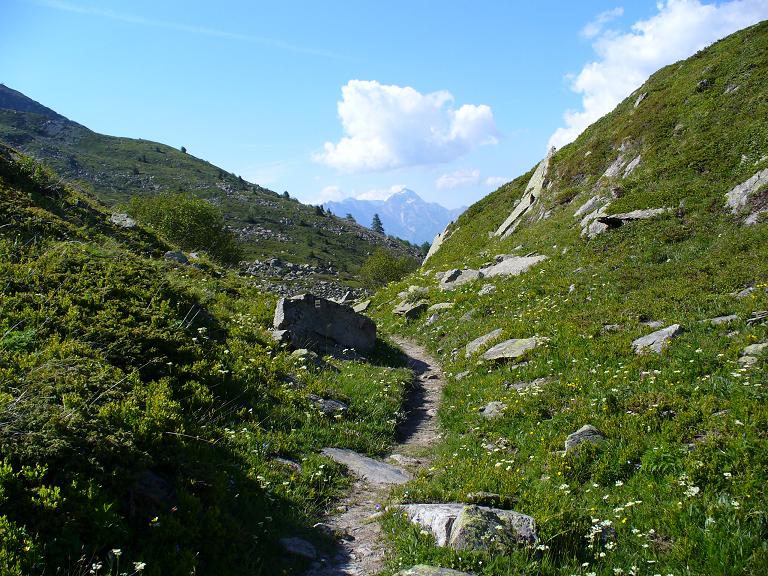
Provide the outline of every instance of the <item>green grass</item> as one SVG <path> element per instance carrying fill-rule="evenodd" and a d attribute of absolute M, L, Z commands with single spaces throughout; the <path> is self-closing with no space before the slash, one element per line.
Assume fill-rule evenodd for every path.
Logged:
<path fill-rule="evenodd" d="M 325 446 L 338 446 L 380 456 L 392 442 L 404 392 L 412 377 L 393 348 L 381 340 L 369 362 L 333 361 L 334 369 L 319 370 L 301 364 L 273 342 L 269 333 L 276 298 L 256 291 L 251 282 L 202 258 L 198 268 L 178 265 L 160 258 L 169 245 L 146 229 L 120 229 L 109 224 L 109 212 L 88 196 L 64 185 L 48 170 L 4 147 L 0 152 L 0 282 L 0 574 L 84 574 L 100 563 L 99 573 L 116 574 L 144 562 L 143 574 L 289 574 L 301 569 L 301 562 L 286 556 L 276 542 L 283 536 L 305 536 L 321 547 L 330 545 L 311 529 L 349 483 L 341 467 L 317 453 Z M 322 414 L 307 397 L 311 392 L 346 402 L 350 410 L 338 418 Z M 302 466 L 300 472 L 275 460 L 288 457 Z"/>
<path fill-rule="evenodd" d="M 736 363 L 744 346 L 768 339 L 768 324 L 747 324 L 752 312 L 768 309 L 768 230 L 765 223 L 745 228 L 725 208 L 725 193 L 768 164 L 768 24 L 764 23 L 725 39 L 687 61 L 661 70 L 611 113 L 553 156 L 550 187 L 540 200 L 552 216 L 539 222 L 526 222 L 507 239 L 488 238 L 511 210 L 531 175 L 530 171 L 471 207 L 456 223 L 454 233 L 424 268 L 431 271 L 490 263 L 496 254 L 537 252 L 549 258 L 522 276 L 478 281 L 443 293 L 432 276 L 418 273 L 381 291 L 373 300 L 371 312 L 384 329 L 418 339 L 440 359 L 449 377 L 439 418 L 447 434 L 432 468 L 397 492 L 394 500 L 409 502 L 463 501 L 471 491 L 497 492 L 515 502 L 514 508 L 537 519 L 544 549 L 500 557 L 442 549 L 394 514 L 385 521 L 396 553 L 392 568 L 423 562 L 466 570 L 476 574 L 756 574 L 768 571 L 767 480 L 768 358 L 761 356 L 756 366 L 746 370 Z M 643 160 L 635 174 L 619 183 L 623 195 L 610 206 L 613 213 L 669 205 L 675 212 L 658 219 L 634 223 L 589 240 L 582 238 L 573 212 L 603 186 L 597 181 L 628 137 Z M 498 327 L 506 338 L 545 337 L 549 340 L 518 363 L 492 364 L 463 356 L 466 343 Z M 426 286 L 429 303 L 452 301 L 456 305 L 425 327 L 426 316 L 410 322 L 392 315 L 398 292 L 410 285 Z M 633 339 L 653 331 L 641 322 L 681 323 L 685 331 L 660 354 L 635 355 L 630 347 Z M 590 423 L 606 435 L 605 443 L 563 455 L 565 436 Z M 508 406 L 500 418 L 486 421 L 477 411 L 489 401 L 502 401 Z M 544 377 L 550 382 L 518 393 L 510 384 Z M 712 326 L 702 320 L 734 312 L 739 319 L 728 325 Z M 616 536 L 601 540 L 597 530 L 609 522 Z M 485 282 L 496 285 L 496 293 L 481 297 L 476 293 Z M 731 294 L 750 285 L 757 290 L 741 300 Z M 708 77 L 714 85 L 697 92 L 697 82 Z M 649 96 L 635 109 L 635 98 L 645 91 Z M 621 324 L 620 331 L 605 332 L 606 324 Z M 739 84 L 738 91 L 724 94 L 729 83 Z"/>

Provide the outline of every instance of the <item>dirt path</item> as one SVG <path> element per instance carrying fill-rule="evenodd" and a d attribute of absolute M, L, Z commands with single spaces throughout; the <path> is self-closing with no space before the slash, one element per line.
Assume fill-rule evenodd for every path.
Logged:
<path fill-rule="evenodd" d="M 384 570 L 385 550 L 378 518 L 392 488 L 392 484 L 380 484 L 359 479 L 354 482 L 350 492 L 339 505 L 339 513 L 326 519 L 325 523 L 328 528 L 341 535 L 335 557 L 321 558 L 304 576 L 340 576 L 345 575 L 368 576 Z M 402 349 L 415 376 L 415 385 L 404 406 L 407 416 L 398 431 L 398 443 L 387 457 L 387 461 L 412 472 L 429 464 L 432 448 L 440 437 L 437 425 L 437 411 L 444 382 L 443 376 L 438 364 L 423 348 L 407 340 L 395 337 L 393 341 Z"/>

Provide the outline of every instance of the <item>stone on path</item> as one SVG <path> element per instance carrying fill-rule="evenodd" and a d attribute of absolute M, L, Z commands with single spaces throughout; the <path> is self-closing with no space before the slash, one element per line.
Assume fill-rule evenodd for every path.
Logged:
<path fill-rule="evenodd" d="M 413 303 L 405 301 L 397 305 L 393 310 L 393 314 L 403 316 L 408 319 L 415 319 L 428 308 L 428 302 L 421 300 L 420 301 Z"/>
<path fill-rule="evenodd" d="M 426 565 L 416 565 L 408 569 L 402 570 L 395 574 L 395 576 L 473 576 L 471 573 L 462 572 L 447 568 L 434 567 Z"/>
<path fill-rule="evenodd" d="M 295 537 L 288 537 L 279 539 L 280 546 L 289 554 L 313 560 L 317 557 L 317 553 L 315 547 L 309 542 L 301 538 Z"/>
<path fill-rule="evenodd" d="M 400 507 L 411 522 L 431 532 L 438 546 L 447 546 L 459 550 L 493 551 L 505 553 L 520 545 L 535 544 L 538 540 L 535 520 L 531 517 L 512 510 L 504 510 L 460 503 L 446 503 L 442 504 L 408 504 Z"/>
<path fill-rule="evenodd" d="M 600 443 L 606 439 L 594 426 L 588 425 L 584 425 L 577 431 L 567 436 L 565 443 L 565 448 L 566 452 L 571 450 L 583 442 Z"/>
<path fill-rule="evenodd" d="M 297 348 L 306 348 L 323 351 L 332 350 L 339 347 L 353 348 L 361 352 L 369 352 L 374 348 L 376 340 L 376 326 L 372 320 L 356 312 L 351 308 L 311 294 L 304 294 L 288 298 L 281 298 L 278 302 L 275 312 L 273 324 L 276 330 L 275 336 Z"/>
<path fill-rule="evenodd" d="M 465 348 L 465 356 L 469 357 L 485 345 L 498 338 L 502 334 L 503 330 L 501 329 L 496 329 L 475 339 L 467 344 Z"/>
<path fill-rule="evenodd" d="M 512 339 L 499 343 L 488 350 L 483 354 L 482 358 L 491 361 L 496 360 L 515 359 L 521 357 L 529 351 L 537 347 L 539 343 L 539 339 L 535 337 L 520 339 Z"/>
<path fill-rule="evenodd" d="M 350 471 L 374 484 L 403 484 L 409 481 L 412 477 L 410 473 L 398 467 L 365 456 L 348 449 L 330 448 L 323 448 L 322 454 L 341 464 L 345 465 Z"/>
<path fill-rule="evenodd" d="M 506 408 L 506 404 L 502 402 L 498 401 L 492 401 L 478 411 L 484 418 L 489 419 L 493 419 L 501 415 Z"/>
<path fill-rule="evenodd" d="M 682 327 L 678 324 L 674 324 L 637 339 L 632 342 L 632 347 L 636 354 L 640 354 L 650 350 L 659 354 L 669 341 L 682 333 Z"/>

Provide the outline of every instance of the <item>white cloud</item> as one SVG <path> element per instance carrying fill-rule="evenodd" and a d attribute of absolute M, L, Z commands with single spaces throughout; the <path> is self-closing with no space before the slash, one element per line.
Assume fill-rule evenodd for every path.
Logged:
<path fill-rule="evenodd" d="M 388 188 L 380 189 L 371 189 L 361 193 L 355 194 L 354 197 L 361 200 L 386 200 L 393 195 L 402 191 L 406 186 L 401 184 L 397 184 Z"/>
<path fill-rule="evenodd" d="M 480 179 L 480 171 L 477 169 L 461 169 L 453 172 L 444 174 L 435 180 L 436 189 L 453 189 L 459 187 L 474 185 L 478 183 Z"/>
<path fill-rule="evenodd" d="M 669 0 L 657 3 L 658 13 L 649 19 L 636 22 L 628 33 L 602 32 L 596 39 L 593 45 L 599 60 L 586 64 L 571 82 L 571 89 L 582 96 L 582 110 L 567 110 L 564 115 L 565 126 L 557 129 L 550 138 L 549 145 L 560 147 L 574 140 L 585 128 L 608 112 L 643 83 L 651 73 L 668 64 L 687 57 L 728 34 L 768 18 L 768 3 L 764 0 L 733 0 L 725 2 L 704 4 L 699 0 Z"/>
<path fill-rule="evenodd" d="M 350 80 L 342 89 L 342 99 L 338 104 L 338 112 L 345 135 L 337 143 L 325 142 L 323 152 L 315 155 L 313 160 L 347 172 L 377 171 L 410 166 L 434 164 L 454 160 L 477 146 L 496 143 L 497 132 L 490 106 L 466 104 L 455 110 L 453 97 L 447 90 L 423 94 L 412 88 L 393 85 L 383 85 L 376 81 Z"/>
<path fill-rule="evenodd" d="M 589 39 L 593 38 L 602 32 L 605 25 L 610 22 L 623 15 L 624 10 L 621 6 L 613 9 L 602 12 L 596 16 L 594 20 L 585 25 L 580 32 L 582 36 Z"/>
<path fill-rule="evenodd" d="M 369 189 L 362 192 L 345 192 L 344 189 L 337 185 L 330 185 L 325 187 L 315 196 L 308 202 L 314 205 L 323 204 L 327 202 L 337 202 L 349 198 L 354 198 L 362 200 L 385 200 L 406 188 L 404 184 L 398 184 L 385 188 L 381 188 Z"/>
<path fill-rule="evenodd" d="M 493 188 L 497 188 L 511 180 L 511 178 L 500 176 L 493 176 L 491 177 L 487 177 L 484 182 L 486 186 Z"/>

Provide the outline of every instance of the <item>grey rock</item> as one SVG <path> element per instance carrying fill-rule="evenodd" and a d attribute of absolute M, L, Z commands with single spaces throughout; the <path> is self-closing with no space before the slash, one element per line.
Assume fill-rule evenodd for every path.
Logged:
<path fill-rule="evenodd" d="M 768 348 L 768 342 L 761 342 L 763 343 L 758 343 L 747 346 L 742 350 L 741 355 L 759 356 L 765 352 Z"/>
<path fill-rule="evenodd" d="M 636 99 L 634 105 L 635 110 L 640 104 L 647 96 L 649 94 L 646 92 L 642 92 Z"/>
<path fill-rule="evenodd" d="M 483 275 L 480 271 L 472 269 L 465 269 L 461 270 L 457 269 L 446 271 L 446 274 L 441 278 L 439 287 L 444 290 L 450 290 L 483 277 Z"/>
<path fill-rule="evenodd" d="M 400 468 L 359 454 L 351 450 L 335 448 L 323 448 L 322 454 L 341 464 L 345 465 L 355 474 L 367 480 L 371 483 L 380 485 L 403 484 L 409 481 L 412 477 L 410 473 Z"/>
<path fill-rule="evenodd" d="M 745 298 L 749 296 L 755 292 L 755 288 L 753 287 L 748 287 L 738 292 L 732 294 L 735 298 L 741 299 Z"/>
<path fill-rule="evenodd" d="M 739 89 L 739 86 L 734 84 L 728 84 L 725 89 L 724 93 L 727 94 L 733 93 Z"/>
<path fill-rule="evenodd" d="M 468 357 L 477 352 L 481 348 L 487 344 L 501 336 L 503 329 L 496 329 L 475 339 L 466 345 L 465 350 L 465 356 Z"/>
<path fill-rule="evenodd" d="M 539 345 L 539 340 L 535 337 L 520 339 L 513 339 L 507 340 L 496 345 L 491 348 L 483 354 L 482 358 L 490 361 L 511 359 L 515 359 L 521 357 Z"/>
<path fill-rule="evenodd" d="M 729 323 L 738 320 L 738 315 L 734 314 L 719 316 L 703 321 L 715 326 Z"/>
<path fill-rule="evenodd" d="M 438 546 L 449 546 L 458 550 L 467 550 L 507 552 L 520 545 L 531 545 L 539 541 L 535 521 L 532 517 L 514 511 L 457 503 L 444 504 L 408 504 L 400 507 L 410 521 L 429 531 L 434 537 Z"/>
<path fill-rule="evenodd" d="M 462 380 L 470 374 L 470 371 L 462 371 L 464 372 L 457 373 L 454 378 L 457 382 Z"/>
<path fill-rule="evenodd" d="M 625 158 L 623 154 L 619 154 L 617 158 L 608 167 L 603 174 L 602 177 L 607 178 L 614 178 L 619 175 L 626 162 Z"/>
<path fill-rule="evenodd" d="M 298 463 L 292 460 L 279 457 L 274 458 L 274 462 L 278 463 L 289 468 L 298 473 L 301 473 L 303 467 Z"/>
<path fill-rule="evenodd" d="M 625 168 L 623 173 L 622 178 L 626 178 L 632 174 L 636 169 L 639 165 L 641 160 L 641 156 L 639 155 L 629 162 Z"/>
<path fill-rule="evenodd" d="M 528 271 L 531 267 L 548 258 L 543 255 L 537 255 L 535 256 L 513 256 L 506 259 L 501 262 L 480 270 L 483 276 L 489 278 L 499 276 L 516 276 Z"/>
<path fill-rule="evenodd" d="M 531 381 L 521 381 L 508 385 L 508 388 L 513 389 L 519 392 L 525 390 L 529 388 L 540 387 L 547 384 L 551 381 L 550 378 L 545 377 L 541 377 L 535 379 Z"/>
<path fill-rule="evenodd" d="M 355 304 L 352 307 L 355 312 L 360 313 L 365 312 L 369 307 L 371 303 L 371 299 L 367 299 L 363 301 Z"/>
<path fill-rule="evenodd" d="M 425 322 L 425 326 L 430 326 L 434 324 L 438 321 L 439 317 L 438 313 L 434 313 L 430 316 L 429 316 Z"/>
<path fill-rule="evenodd" d="M 291 353 L 291 357 L 297 361 L 309 367 L 313 367 L 321 369 L 324 369 L 329 367 L 328 363 L 316 353 L 305 348 L 300 348 Z"/>
<path fill-rule="evenodd" d="M 758 223 L 758 216 L 764 212 L 768 211 L 768 208 L 762 207 L 749 208 L 754 196 L 768 186 L 768 168 L 758 172 L 748 179 L 730 190 L 726 195 L 726 206 L 731 209 L 731 213 L 737 216 L 747 214 L 744 220 L 744 224 L 751 225 Z"/>
<path fill-rule="evenodd" d="M 555 151 L 554 147 L 549 150 L 546 157 L 540 162 L 530 180 L 523 195 L 510 214 L 494 233 L 495 236 L 508 237 L 516 228 L 519 223 L 521 218 L 540 197 L 543 192 L 548 181 L 547 177 L 550 163 Z"/>
<path fill-rule="evenodd" d="M 309 542 L 301 538 L 295 537 L 288 537 L 284 538 L 280 538 L 278 542 L 285 552 L 292 555 L 302 557 L 307 559 L 314 560 L 317 556 L 316 548 Z"/>
<path fill-rule="evenodd" d="M 754 356 L 748 355 L 744 355 L 746 356 L 741 356 L 738 360 L 738 364 L 743 368 L 750 368 L 754 366 L 758 362 L 758 358 Z"/>
<path fill-rule="evenodd" d="M 650 350 L 659 354 L 665 345 L 672 339 L 682 333 L 682 327 L 678 324 L 674 324 L 637 339 L 632 342 L 632 349 L 638 354 L 646 352 Z"/>
<path fill-rule="evenodd" d="M 421 299 L 420 301 L 413 303 L 406 301 L 399 303 L 393 310 L 393 314 L 403 316 L 408 319 L 414 319 L 420 316 L 428 307 L 428 302 Z"/>
<path fill-rule="evenodd" d="M 478 411 L 484 418 L 489 419 L 493 419 L 501 415 L 507 406 L 503 402 L 497 401 L 492 401 Z"/>
<path fill-rule="evenodd" d="M 619 324 L 605 324 L 601 329 L 601 333 L 612 333 L 620 331 L 623 329 L 623 326 Z"/>
<path fill-rule="evenodd" d="M 368 352 L 374 348 L 376 340 L 376 326 L 372 320 L 355 312 L 349 307 L 309 294 L 304 294 L 289 298 L 281 298 L 276 307 L 273 324 L 275 329 L 287 331 L 284 337 L 295 348 L 307 348 L 320 351 L 334 350 L 339 347 L 353 348 L 361 352 Z"/>
<path fill-rule="evenodd" d="M 588 425 L 584 425 L 575 432 L 567 436 L 565 443 L 565 448 L 566 452 L 571 450 L 583 442 L 600 443 L 606 439 L 594 426 Z"/>
<path fill-rule="evenodd" d="M 704 91 L 714 85 L 713 81 L 709 79 L 703 79 L 697 83 L 696 90 L 697 92 L 701 92 Z"/>
<path fill-rule="evenodd" d="M 135 228 L 137 224 L 135 220 L 131 218 L 125 213 L 113 213 L 110 217 L 110 221 L 117 226 L 128 229 Z"/>
<path fill-rule="evenodd" d="M 309 394 L 307 397 L 310 402 L 321 410 L 324 414 L 331 415 L 339 413 L 343 413 L 348 411 L 348 407 L 345 403 L 331 399 L 323 398 L 314 394 Z"/>
<path fill-rule="evenodd" d="M 651 219 L 672 211 L 668 208 L 657 208 L 653 209 L 647 209 L 631 211 L 632 212 L 598 216 L 597 221 L 608 226 L 610 228 L 615 228 L 634 221 Z"/>
<path fill-rule="evenodd" d="M 422 263 L 422 267 L 426 263 L 428 259 L 434 255 L 441 247 L 444 242 L 458 229 L 458 227 L 453 231 L 449 233 L 449 229 L 453 222 L 450 222 L 442 232 L 437 234 L 433 240 L 429 250 Z"/>
<path fill-rule="evenodd" d="M 592 197 L 579 207 L 574 214 L 574 218 L 581 218 L 585 215 L 597 209 L 600 204 L 606 201 L 601 197 L 596 195 Z"/>
<path fill-rule="evenodd" d="M 453 308 L 455 304 L 452 302 L 440 302 L 442 303 L 437 303 L 430 306 L 427 310 L 429 312 L 434 312 L 441 311 Z"/>
<path fill-rule="evenodd" d="M 768 311 L 763 310 L 761 311 L 756 311 L 752 313 L 749 319 L 747 319 L 747 325 L 756 325 L 765 322 L 768 318 Z"/>
<path fill-rule="evenodd" d="M 182 251 L 168 251 L 164 254 L 164 258 L 185 265 L 189 263 L 189 261 Z"/>
<path fill-rule="evenodd" d="M 408 569 L 402 570 L 395 574 L 395 576 L 473 576 L 472 574 L 451 569 L 436 567 L 425 565 L 416 565 Z"/>
<path fill-rule="evenodd" d="M 641 325 L 654 329 L 658 329 L 664 326 L 664 322 L 656 320 L 650 320 L 646 321 L 640 322 Z"/>
<path fill-rule="evenodd" d="M 496 286 L 492 284 L 484 284 L 478 292 L 478 296 L 483 296 L 491 294 L 495 292 L 496 290 Z"/>

